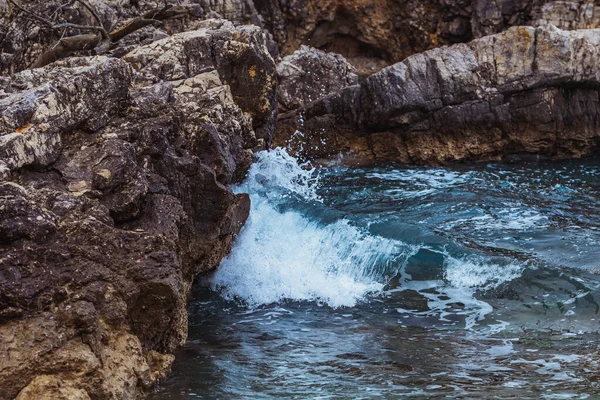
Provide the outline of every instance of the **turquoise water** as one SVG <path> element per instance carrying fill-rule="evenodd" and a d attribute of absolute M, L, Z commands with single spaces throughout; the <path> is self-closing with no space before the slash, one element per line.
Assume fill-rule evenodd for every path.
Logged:
<path fill-rule="evenodd" d="M 600 399 L 599 309 L 600 279 L 600 161 L 528 162 L 429 168 L 301 168 L 281 150 L 261 154 L 245 182 L 234 190 L 251 194 L 252 212 L 231 253 L 215 274 L 200 279 L 190 304 L 189 342 L 178 352 L 173 374 L 152 398 L 258 399 L 283 398 L 356 399 L 410 398 L 421 399 Z"/>

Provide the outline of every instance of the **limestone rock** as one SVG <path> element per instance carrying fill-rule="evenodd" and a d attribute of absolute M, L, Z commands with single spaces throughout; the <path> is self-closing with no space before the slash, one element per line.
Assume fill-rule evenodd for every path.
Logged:
<path fill-rule="evenodd" d="M 111 113 L 126 99 L 128 86 L 131 79 L 131 72 L 129 66 L 120 60 L 103 57 L 83 60 L 77 58 L 60 61 L 53 70 L 38 69 L 24 71 L 12 77 L 11 85 L 22 90 L 15 93 L 6 93 L 0 100 L 0 156 L 10 170 L 33 164 L 45 166 L 55 161 L 60 154 L 61 142 L 60 130 L 76 128 L 90 120 Z"/>
<path fill-rule="evenodd" d="M 531 1 L 527 0 L 507 1 L 473 0 L 471 24 L 474 37 L 481 37 L 501 32 L 512 26 L 522 25 L 537 26 L 552 25 L 565 30 L 600 28 L 600 8 L 598 4 L 585 0 L 537 0 Z"/>
<path fill-rule="evenodd" d="M 356 85 L 321 100 L 294 114 L 283 117 L 278 129 L 276 144 L 291 143 L 293 147 L 302 148 L 305 158 L 331 158 L 343 154 L 359 163 L 387 162 L 436 163 L 464 160 L 494 160 L 513 154 L 533 154 L 551 157 L 579 157 L 590 153 L 597 145 L 600 134 L 600 104 L 597 99 L 600 86 L 600 75 L 595 67 L 600 56 L 600 30 L 563 31 L 553 27 L 528 28 L 516 27 L 499 34 L 476 40 L 470 43 L 435 49 L 408 58 L 375 74 Z"/>
<path fill-rule="evenodd" d="M 186 297 L 197 273 L 215 268 L 227 253 L 249 213 L 249 196 L 233 194 L 227 185 L 242 179 L 252 160 L 253 151 L 263 149 L 270 140 L 276 111 L 275 92 L 275 64 L 267 49 L 261 28 L 235 27 L 226 21 L 210 20 L 194 32 L 180 33 L 138 48 L 121 59 L 103 56 L 66 59 L 40 69 L 23 71 L 0 81 L 0 144 L 2 164 L 0 198 L 0 398 L 56 398 L 131 399 L 151 390 L 157 379 L 165 375 L 173 359 L 171 353 L 187 336 Z"/>
<path fill-rule="evenodd" d="M 369 75 L 387 65 L 404 60 L 408 56 L 444 45 L 467 42 L 473 39 L 501 32 L 512 26 L 523 26 L 554 25 L 563 29 L 599 28 L 600 17 L 599 6 L 587 0 L 573 0 L 569 1 L 545 0 L 388 0 L 374 2 L 369 0 L 253 0 L 263 19 L 265 27 L 272 32 L 283 54 L 290 55 L 303 44 L 344 55 L 359 71 L 361 76 Z"/>
<path fill-rule="evenodd" d="M 347 86 L 355 85 L 359 82 L 356 70 L 343 56 L 333 53 L 327 53 L 307 46 L 303 46 L 291 55 L 284 58 L 277 66 L 278 86 L 277 91 L 279 103 L 288 110 L 299 108 L 339 90 Z"/>
<path fill-rule="evenodd" d="M 251 116 L 257 136 L 264 139 L 270 138 L 272 132 L 268 129 L 275 119 L 276 105 L 274 90 L 276 82 L 272 79 L 275 69 L 275 64 L 271 57 L 263 57 L 268 52 L 264 36 L 261 29 L 255 26 L 241 26 L 237 28 L 230 22 L 219 20 L 207 20 L 199 24 L 197 30 L 178 34 L 137 49 L 126 55 L 124 59 L 133 65 L 143 74 L 163 80 L 180 80 L 216 69 L 220 77 L 230 88 L 236 103 Z"/>

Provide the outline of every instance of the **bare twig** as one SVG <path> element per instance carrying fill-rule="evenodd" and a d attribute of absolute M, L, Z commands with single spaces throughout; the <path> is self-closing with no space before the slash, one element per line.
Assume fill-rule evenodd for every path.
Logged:
<path fill-rule="evenodd" d="M 108 34 L 104 28 L 101 20 L 95 9 L 84 0 L 75 0 L 78 2 L 82 4 L 92 15 L 95 19 L 98 25 L 101 29 L 100 31 L 103 37 L 103 39 L 108 39 L 109 35 Z"/>
<path fill-rule="evenodd" d="M 166 6 L 161 9 L 152 10 L 144 14 L 143 16 L 135 18 L 129 21 L 122 26 L 114 30 L 109 33 L 110 38 L 113 42 L 117 42 L 127 35 L 148 25 L 157 23 L 161 21 L 174 19 L 183 17 L 188 14 L 188 10 L 181 7 L 176 7 L 167 4 Z"/>
<path fill-rule="evenodd" d="M 58 11 L 62 11 L 62 9 L 68 6 L 70 6 L 74 4 L 76 0 L 71 0 L 61 5 L 55 9 L 51 16 L 53 18 L 60 12 Z"/>
<path fill-rule="evenodd" d="M 9 0 L 13 5 L 26 14 L 48 26 L 48 28 L 56 30 L 67 28 L 98 31 L 101 33 L 103 38 L 108 39 L 109 35 L 108 34 L 102 25 L 98 15 L 92 8 L 89 4 L 82 0 L 75 0 L 82 4 L 90 11 L 96 20 L 99 24 L 99 26 L 86 25 L 82 25 L 70 23 L 63 23 L 55 24 L 51 21 L 46 19 L 31 11 L 23 7 L 18 3 L 14 0 Z"/>
<path fill-rule="evenodd" d="M 71 28 L 75 29 L 88 30 L 97 31 L 101 33 L 101 34 L 107 32 L 101 27 L 89 25 L 82 25 L 70 23 L 62 23 L 60 24 L 53 25 L 49 28 L 56 30 L 62 29 L 65 28 Z"/>
<path fill-rule="evenodd" d="M 11 3 L 18 9 L 23 12 L 35 19 L 50 27 L 54 24 L 50 21 L 42 17 L 23 7 L 18 3 L 14 0 L 7 0 Z"/>
<path fill-rule="evenodd" d="M 183 7 L 178 7 L 170 5 L 164 0 L 164 7 L 150 11 L 139 17 L 132 19 L 120 27 L 108 33 L 105 29 L 97 12 L 86 0 L 72 0 L 60 6 L 60 9 L 78 2 L 91 13 L 98 25 L 83 25 L 66 22 L 56 23 L 41 16 L 22 6 L 15 0 L 7 0 L 18 9 L 29 16 L 34 20 L 44 25 L 48 29 L 57 30 L 63 30 L 61 38 L 56 42 L 33 63 L 32 68 L 39 68 L 65 57 L 69 56 L 78 51 L 96 49 L 98 54 L 108 51 L 112 45 L 128 35 L 146 26 L 166 20 L 180 18 L 188 15 L 188 10 Z M 86 34 L 64 37 L 67 29 L 75 29 L 97 32 L 92 34 Z"/>

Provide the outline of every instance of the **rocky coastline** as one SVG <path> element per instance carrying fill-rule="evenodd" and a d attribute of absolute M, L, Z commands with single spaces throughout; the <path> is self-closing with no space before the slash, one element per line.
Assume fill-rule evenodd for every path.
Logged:
<path fill-rule="evenodd" d="M 350 86 L 281 117 L 275 137 L 275 144 L 293 147 L 305 159 L 336 159 L 347 164 L 363 165 L 377 163 L 441 164 L 450 162 L 500 160 L 516 156 L 542 156 L 550 158 L 571 158 L 591 155 L 599 144 L 598 71 L 594 67 L 600 44 L 600 30 L 565 31 L 552 27 L 517 27 L 464 44 L 438 48 L 414 55 L 365 79 L 358 85 Z"/>
<path fill-rule="evenodd" d="M 187 299 L 197 274 L 215 269 L 227 254 L 250 212 L 249 196 L 232 192 L 229 186 L 243 179 L 257 151 L 284 145 L 302 159 L 356 165 L 398 163 L 429 164 L 531 157 L 572 158 L 594 154 L 600 142 L 600 73 L 596 67 L 600 52 L 600 5 L 586 1 L 382 1 L 254 0 L 169 1 L 161 11 L 170 17 L 155 21 L 152 2 L 99 0 L 78 2 L 0 0 L 0 399 L 128 399 L 144 397 L 169 371 L 174 352 L 187 338 Z M 88 26 L 99 32 L 87 38 L 95 47 L 68 52 L 40 68 L 31 67 L 67 35 L 84 35 Z M 117 32 L 136 23 L 147 24 L 121 38 Z M 54 18 L 69 29 L 44 26 L 45 17 Z"/>

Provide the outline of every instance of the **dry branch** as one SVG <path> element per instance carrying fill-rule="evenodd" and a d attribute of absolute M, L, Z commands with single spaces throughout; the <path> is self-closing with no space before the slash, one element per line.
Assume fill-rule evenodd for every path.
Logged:
<path fill-rule="evenodd" d="M 98 34 L 85 34 L 62 38 L 52 45 L 52 47 L 37 58 L 35 62 L 33 63 L 32 68 L 40 68 L 58 60 L 69 56 L 78 51 L 91 50 L 97 47 L 102 42 L 102 36 Z"/>
<path fill-rule="evenodd" d="M 188 12 L 185 8 L 179 7 L 175 7 L 171 5 L 167 5 L 160 9 L 152 10 L 144 14 L 143 16 L 135 18 L 129 21 L 124 25 L 114 30 L 109 33 L 110 38 L 113 42 L 117 42 L 126 36 L 146 26 L 166 20 L 180 18 L 188 14 Z"/>
<path fill-rule="evenodd" d="M 93 31 L 97 33 L 63 37 L 56 42 L 46 51 L 38 57 L 31 67 L 40 68 L 60 59 L 70 56 L 79 51 L 98 49 L 99 54 L 106 51 L 113 45 L 126 36 L 146 26 L 164 21 L 183 17 L 189 14 L 185 7 L 176 7 L 168 4 L 161 8 L 150 11 L 127 22 L 122 26 L 108 33 L 103 26 L 100 17 L 94 8 L 84 0 L 73 0 L 66 5 L 78 2 L 90 12 L 98 25 L 82 25 L 65 22 L 61 23 L 55 23 L 33 12 L 22 6 L 15 0 L 8 0 L 16 8 L 47 28 L 54 31 L 63 30 L 63 36 L 66 29 L 75 29 L 87 31 Z"/>

